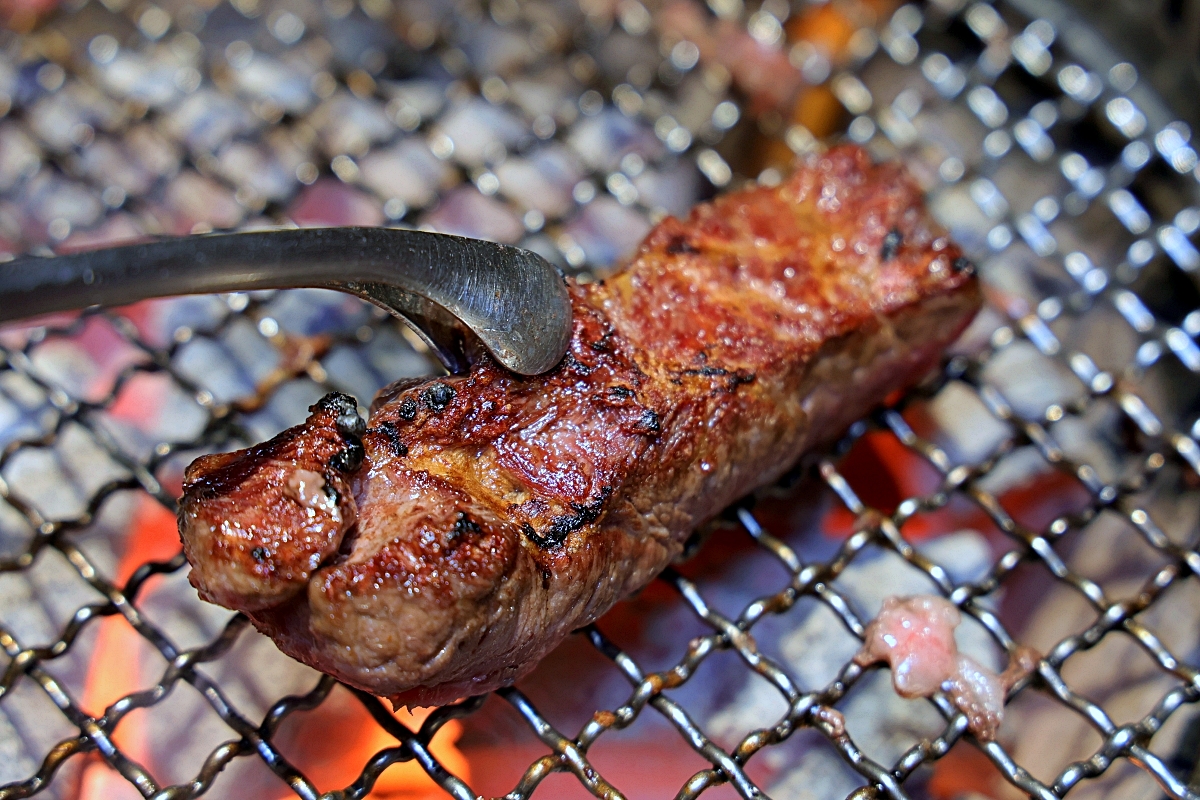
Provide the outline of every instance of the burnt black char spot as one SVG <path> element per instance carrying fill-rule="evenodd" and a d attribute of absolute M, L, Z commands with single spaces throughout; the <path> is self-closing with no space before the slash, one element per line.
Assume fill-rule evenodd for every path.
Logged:
<path fill-rule="evenodd" d="M 682 370 L 680 375 L 696 375 L 706 377 L 722 377 L 726 378 L 725 392 L 734 392 L 738 386 L 751 383 L 757 379 L 755 373 L 746 372 L 738 370 L 733 371 L 720 367 L 707 366 L 699 368 L 693 368 Z"/>
<path fill-rule="evenodd" d="M 401 402 L 397 412 L 398 416 L 402 419 L 408 421 L 412 421 L 415 417 L 417 413 L 417 403 L 410 397 L 406 397 Z"/>
<path fill-rule="evenodd" d="M 666 247 L 666 252 L 673 255 L 678 254 L 695 254 L 701 252 L 697 248 L 690 243 L 684 235 L 675 235 L 668 243 Z"/>
<path fill-rule="evenodd" d="M 538 534 L 531 524 L 526 522 L 522 526 L 522 533 L 537 546 L 543 549 L 548 549 L 556 545 L 554 543 Z"/>
<path fill-rule="evenodd" d="M 441 382 L 435 382 L 424 390 L 421 395 L 422 402 L 431 410 L 437 412 L 443 411 L 455 398 L 455 392 L 453 388 L 446 384 Z"/>
<path fill-rule="evenodd" d="M 880 260 L 886 262 L 891 260 L 895 257 L 903 243 L 903 237 L 900 231 L 893 227 L 885 236 L 883 240 L 880 255 Z"/>
<path fill-rule="evenodd" d="M 613 331 L 609 330 L 602 335 L 598 340 L 594 341 L 589 344 L 590 348 L 598 352 L 607 352 L 610 348 L 610 341 L 614 335 Z"/>
<path fill-rule="evenodd" d="M 330 465 L 336 470 L 347 473 L 356 471 L 362 464 L 366 453 L 360 440 L 353 440 L 343 449 L 336 453 L 330 460 Z"/>
<path fill-rule="evenodd" d="M 332 392 L 321 398 L 315 406 L 311 407 L 310 411 L 320 410 L 333 412 L 339 416 L 357 415 L 357 404 L 355 400 L 346 394 L 338 392 Z"/>
<path fill-rule="evenodd" d="M 563 362 L 564 367 L 573 371 L 582 376 L 587 376 L 594 372 L 596 368 L 578 360 L 571 352 L 567 352 L 564 357 Z"/>
<path fill-rule="evenodd" d="M 550 549 L 560 546 L 569 534 L 598 519 L 602 512 L 604 504 L 612 494 L 612 487 L 606 486 L 601 489 L 600 497 L 588 504 L 570 504 L 574 513 L 561 515 L 552 519 L 550 525 L 544 533 L 538 534 L 529 522 L 523 525 L 523 533 L 541 549 Z"/>
<path fill-rule="evenodd" d="M 357 402 L 349 396 L 341 393 L 330 393 L 321 399 L 311 410 L 319 410 L 336 413 L 335 426 L 346 445 L 330 459 L 330 464 L 333 468 L 343 472 L 353 472 L 361 466 L 365 453 L 361 438 L 366 429 L 366 420 L 358 413 Z"/>
<path fill-rule="evenodd" d="M 399 430 L 395 423 L 389 421 L 380 425 L 377 431 L 386 437 L 388 445 L 394 455 L 401 457 L 408 456 L 408 447 L 401 439 L 399 435 Z"/>
<path fill-rule="evenodd" d="M 260 546 L 255 546 L 250 552 L 251 557 L 257 562 L 265 561 L 269 555 L 268 551 L 264 548 Z"/>
<path fill-rule="evenodd" d="M 351 411 L 339 414 L 335 423 L 338 430 L 341 435 L 346 438 L 357 438 L 362 436 L 366 429 L 366 421 L 358 412 L 356 407 Z"/>
<path fill-rule="evenodd" d="M 459 511 L 452 533 L 452 538 L 457 538 L 466 534 L 478 535 L 481 530 L 478 524 L 473 521 L 466 513 Z"/>
<path fill-rule="evenodd" d="M 961 256 L 956 258 L 952 264 L 952 269 L 957 273 L 973 274 L 975 270 L 975 265 L 967 257 Z"/>
<path fill-rule="evenodd" d="M 717 367 L 710 367 L 706 366 L 698 369 L 687 369 L 682 371 L 682 374 L 697 375 L 708 377 L 717 376 L 723 376 L 729 374 L 727 370 Z"/>

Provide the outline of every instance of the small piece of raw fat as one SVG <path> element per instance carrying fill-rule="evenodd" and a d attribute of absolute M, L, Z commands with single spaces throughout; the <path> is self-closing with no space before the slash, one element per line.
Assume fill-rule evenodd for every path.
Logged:
<path fill-rule="evenodd" d="M 1001 677 L 958 651 L 953 632 L 961 621 L 961 612 L 944 598 L 928 595 L 885 598 L 880 614 L 867 626 L 863 647 L 855 657 L 855 662 L 864 667 L 884 660 L 890 665 L 895 691 L 903 697 L 928 697 L 940 690 L 946 692 L 957 706 L 967 717 L 970 730 L 981 740 L 993 740 L 1002 721 L 1005 698 L 1008 690 L 1036 666 L 1037 656 L 1026 648 L 1019 648 L 1008 669 Z"/>
<path fill-rule="evenodd" d="M 284 492 L 288 496 L 310 511 L 336 512 L 336 502 L 325 490 L 326 483 L 322 475 L 314 471 L 303 469 L 295 469 L 289 477 Z"/>

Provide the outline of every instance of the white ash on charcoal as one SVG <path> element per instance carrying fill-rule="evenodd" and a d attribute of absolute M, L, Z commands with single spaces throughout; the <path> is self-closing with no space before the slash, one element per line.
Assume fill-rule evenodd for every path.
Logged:
<path fill-rule="evenodd" d="M 33 132 L 51 149 L 59 153 L 70 152 L 79 142 L 80 137 L 78 126 L 83 125 L 103 129 L 116 127 L 125 122 L 126 113 L 121 106 L 94 88 L 81 81 L 69 80 L 59 90 L 42 97 L 26 111 L 25 120 Z"/>
<path fill-rule="evenodd" d="M 378 84 L 379 88 L 390 100 L 388 107 L 399 126 L 406 131 L 414 130 L 423 120 L 432 118 L 440 112 L 446 102 L 447 80 L 442 77 L 437 78 L 402 80 L 379 79 Z"/>
<path fill-rule="evenodd" d="M 6 446 L 11 442 L 23 439 L 36 439 L 45 428 L 52 425 L 58 414 L 48 403 L 46 391 L 26 376 L 9 371 L 0 374 L 0 446 Z"/>
<path fill-rule="evenodd" d="M 539 53 L 532 45 L 528 37 L 516 31 L 487 24 L 476 26 L 467 36 L 462 46 L 471 62 L 484 74 L 510 74 L 526 67 L 537 59 Z"/>
<path fill-rule="evenodd" d="M 975 465 L 981 463 L 993 455 L 1001 445 L 1013 436 L 1012 429 L 989 411 L 974 389 L 961 381 L 949 381 L 925 407 L 936 422 L 938 435 L 937 442 L 943 449 L 953 464 Z"/>
<path fill-rule="evenodd" d="M 331 156 L 339 154 L 363 155 L 373 145 L 391 140 L 398 128 L 378 104 L 355 96 L 345 90 L 339 90 L 321 104 L 308 119 L 316 130 L 323 149 Z"/>
<path fill-rule="evenodd" d="M 666 212 L 684 219 L 690 209 L 690 204 L 694 204 L 700 196 L 700 172 L 691 161 L 681 160 L 675 164 L 664 168 L 639 168 L 630 170 L 637 173 L 632 182 L 641 203 L 649 207 Z M 634 167 L 638 166 L 635 160 Z"/>
<path fill-rule="evenodd" d="M 9 485 L 12 496 L 30 505 L 47 520 L 71 520 L 79 518 L 87 511 L 89 500 L 100 489 L 110 482 L 128 478 L 131 473 L 108 454 L 89 430 L 78 423 L 70 422 L 62 427 L 54 444 L 49 447 L 23 449 L 5 465 L 4 479 Z"/>
<path fill-rule="evenodd" d="M 1151 712 L 1167 692 L 1182 685 L 1181 680 L 1164 671 L 1130 636 L 1118 632 L 1107 635 L 1094 649 L 1071 656 L 1061 669 L 1065 680 L 1078 694 L 1104 708 L 1116 725 L 1135 723 Z M 1078 536 L 1067 561 L 1072 571 L 1098 583 L 1110 602 L 1132 599 L 1142 591 L 1148 578 L 1165 564 L 1164 556 L 1146 544 L 1128 522 L 1112 513 L 1103 513 Z M 1051 780 L 1072 761 L 1090 758 L 1102 743 L 1090 721 L 1040 693 L 1022 697 L 1010 707 L 1011 720 L 1023 735 L 1012 743 L 1013 757 L 1041 781 Z M 1167 590 L 1169 596 L 1136 617 L 1182 662 L 1194 664 L 1200 655 L 1200 631 L 1193 616 L 1178 610 L 1200 608 L 1200 586 L 1193 580 L 1182 580 Z M 1055 583 L 1023 627 L 1022 639 L 1047 653 L 1066 637 L 1079 634 L 1096 623 L 1099 613 L 1074 587 Z M 1161 791 L 1147 773 L 1123 762 L 1097 780 L 1085 782 L 1071 793 L 1085 800 L 1159 798 Z M 1197 713 L 1184 706 L 1151 740 L 1149 749 L 1169 761 L 1178 752 L 1181 731 Z M 1182 508 L 1170 509 L 1171 499 L 1154 505 L 1155 518 L 1195 526 L 1197 511 L 1193 497 Z"/>
<path fill-rule="evenodd" d="M 1122 451 L 1120 410 L 1105 401 L 1092 402 L 1081 416 L 1060 411 L 1082 398 L 1085 389 L 1076 377 L 1055 361 L 1043 355 L 1028 341 L 1016 341 L 1003 348 L 990 360 L 980 376 L 987 386 L 998 391 L 1019 419 L 1039 421 L 1045 418 L 1048 410 L 1057 407 L 1056 421 L 1046 426 L 1054 441 L 1073 463 L 1090 465 L 1101 481 L 1109 484 L 1125 474 L 1131 466 L 1117 456 Z M 961 381 L 949 381 L 924 408 L 935 425 L 931 438 L 945 451 L 953 464 L 977 465 L 998 453 L 1006 442 L 1017 439 L 1019 432 L 1015 425 L 998 419 L 985 405 L 977 390 Z M 1034 445 L 1025 445 L 1014 448 L 977 482 L 978 487 L 998 496 L 1011 489 L 1026 485 L 1038 475 L 1055 469 Z"/>
<path fill-rule="evenodd" d="M 164 190 L 165 207 L 171 216 L 169 226 L 172 231 L 180 235 L 192 232 L 210 231 L 215 228 L 223 229 L 232 228 L 242 223 L 246 216 L 246 209 L 238 201 L 233 190 L 216 181 L 191 170 L 184 170 L 172 179 Z"/>
<path fill-rule="evenodd" d="M 292 222 L 302 227 L 345 226 L 377 226 L 383 224 L 387 218 L 377 200 L 366 192 L 333 178 L 317 178 L 315 182 L 299 192 L 289 205 L 287 216 Z"/>
<path fill-rule="evenodd" d="M 255 130 L 257 124 L 252 113 L 232 98 L 212 88 L 204 87 L 189 95 L 163 117 L 162 131 L 172 139 L 181 142 L 194 152 L 210 152 L 239 134 L 247 134 Z"/>
<path fill-rule="evenodd" d="M 142 195 L 151 189 L 157 176 L 138 161 L 128 148 L 119 143 L 109 139 L 100 139 L 80 155 L 79 166 L 81 171 L 87 176 L 108 186 L 116 187 L 127 195 Z"/>
<path fill-rule="evenodd" d="M 600 196 L 585 206 L 581 213 L 565 226 L 559 242 L 570 266 L 579 267 L 586 264 L 601 271 L 616 266 L 621 259 L 631 253 L 649 231 L 650 225 L 642 215 L 607 196 Z"/>
<path fill-rule="evenodd" d="M 1086 465 L 1092 469 L 1100 481 L 1106 484 L 1112 484 L 1125 477 L 1129 477 L 1143 459 L 1124 450 L 1119 443 L 1121 419 L 1120 411 L 1114 404 L 1099 402 L 1090 405 L 1084 414 L 1066 416 L 1048 427 L 1050 434 L 1069 460 L 1076 464 Z"/>
<path fill-rule="evenodd" d="M 7 783 L 27 780 L 38 771 L 44 756 L 55 744 L 78 735 L 78 730 L 70 725 L 40 688 L 27 681 L 14 687 L 6 697 L 6 709 L 0 709 L 0 781 Z M 76 800 L 73 785 L 77 780 L 81 765 L 77 762 L 64 765 L 54 783 L 44 791 L 48 800 Z M 7 668 L 7 658 L 0 658 L 0 667 Z"/>
<path fill-rule="evenodd" d="M 566 142 L 583 160 L 588 167 L 597 171 L 615 170 L 628 155 L 635 154 L 646 163 L 657 161 L 666 150 L 649 126 L 627 117 L 614 108 L 597 108 L 595 115 L 585 116 L 572 128 Z"/>
<path fill-rule="evenodd" d="M 1001 350 L 989 360 L 982 374 L 983 381 L 998 390 L 1020 418 L 1034 420 L 1043 418 L 1048 408 L 1053 405 L 1066 406 L 1084 396 L 1085 386 L 1061 363 L 1041 354 L 1033 344 L 1024 340 L 1014 342 Z"/>
<path fill-rule="evenodd" d="M 298 182 L 295 173 L 298 163 L 288 163 L 298 159 L 286 159 L 287 151 L 281 152 L 266 146 L 257 146 L 241 141 L 230 143 L 221 149 L 217 156 L 216 169 L 220 177 L 237 187 L 249 204 L 255 206 L 268 201 L 284 202 L 292 193 Z"/>
<path fill-rule="evenodd" d="M 26 648 L 48 646 L 56 642 L 78 608 L 103 602 L 103 597 L 92 589 L 59 551 L 47 547 L 39 553 L 32 567 L 20 572 L 0 574 L 0 625 Z M 37 772 L 45 755 L 59 742 L 79 735 L 31 677 L 19 677 L 0 708 L 0 784 L 26 780 Z M 103 505 L 93 526 L 70 536 L 96 566 L 111 575 L 120 557 L 121 534 L 130 524 L 136 504 L 130 492 L 114 495 Z M 84 629 L 65 654 L 43 664 L 43 669 L 77 700 L 84 692 L 96 636 L 95 625 Z M 14 557 L 26 550 L 33 535 L 26 521 L 6 504 L 0 503 L 0 557 Z M 4 477 L 17 490 L 31 485 L 48 487 L 58 485 L 54 479 L 28 465 L 7 469 Z M 82 764 L 78 759 L 67 763 L 47 792 L 49 798 L 72 798 Z M 48 512 L 70 510 L 76 505 L 70 497 L 56 493 L 37 497 Z M 0 669 L 7 667 L 9 659 L 0 654 Z"/>
<path fill-rule="evenodd" d="M 228 49 L 225 56 L 230 60 L 232 82 L 243 93 L 261 103 L 266 103 L 292 114 L 302 114 L 316 102 L 311 86 L 316 70 L 310 60 L 299 57 L 281 59 L 256 51 L 249 47 L 234 47 Z"/>
<path fill-rule="evenodd" d="M 237 736 L 200 693 L 181 681 L 162 702 L 121 722 L 137 731 L 125 743 L 130 755 L 143 765 L 162 786 L 191 782 L 215 747 Z M 272 704 L 285 695 L 306 693 L 314 687 L 320 675 L 280 653 L 269 640 L 250 629 L 242 631 L 231 651 L 219 659 L 199 666 L 197 670 L 216 683 L 232 706 L 257 725 Z M 199 647 L 215 639 L 233 615 L 199 600 L 183 571 L 151 582 L 138 600 L 141 611 L 181 649 Z M 283 785 L 258 757 L 233 760 L 216 779 L 209 792 L 218 797 L 243 800 L 280 795 Z M 123 631 L 119 641 L 136 645 L 124 657 L 125 682 L 129 691 L 150 688 L 160 681 L 168 664 L 150 645 Z M 109 769 L 98 768 L 83 775 L 82 796 L 86 800 L 135 800 L 140 796 L 134 787 Z M 296 728 L 285 724 L 274 743 L 287 752 Z"/>
<path fill-rule="evenodd" d="M 483 194 L 473 187 L 462 186 L 452 190 L 444 196 L 437 207 L 422 217 L 422 225 L 437 232 L 514 244 L 521 238 L 525 231 L 521 218 L 503 202 Z"/>
<path fill-rule="evenodd" d="M 423 208 L 433 203 L 441 191 L 454 180 L 453 167 L 434 156 L 428 145 L 420 137 L 408 137 L 394 145 L 374 150 L 362 159 L 359 169 L 363 183 L 387 202 L 394 200 L 402 204 L 402 210 Z"/>
<path fill-rule="evenodd" d="M 0 128 L 0 191 L 8 191 L 23 178 L 27 177 L 38 169 L 40 162 L 40 150 L 34 140 L 20 128 L 10 121 L 6 121 Z"/>
<path fill-rule="evenodd" d="M 574 207 L 573 189 L 577 183 L 585 177 L 585 171 L 577 155 L 566 146 L 556 143 L 549 143 L 521 157 L 511 157 L 496 167 L 495 173 L 501 193 L 528 210 L 540 213 L 548 220 L 566 216 Z"/>
<path fill-rule="evenodd" d="M 450 158 L 468 168 L 482 167 L 486 162 L 503 160 L 499 156 L 505 152 L 515 150 L 530 137 L 530 132 L 518 117 L 501 107 L 492 105 L 481 98 L 471 98 L 452 105 L 439 120 L 432 131 L 429 140 L 436 156 Z"/>
<path fill-rule="evenodd" d="M 52 235 L 78 228 L 88 228 L 100 221 L 104 214 L 104 206 L 98 194 L 79 182 L 66 179 L 44 167 L 23 186 L 17 201 L 30 216 L 25 223 L 47 232 L 42 235 Z M 66 221 L 64 226 L 59 219 Z"/>

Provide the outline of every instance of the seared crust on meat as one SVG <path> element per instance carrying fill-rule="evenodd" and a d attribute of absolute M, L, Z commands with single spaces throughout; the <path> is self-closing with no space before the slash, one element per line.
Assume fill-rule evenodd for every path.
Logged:
<path fill-rule="evenodd" d="M 972 317 L 980 302 L 979 288 L 963 255 L 926 216 L 918 188 L 896 164 L 872 165 L 862 150 L 845 146 L 806 161 L 782 186 L 732 192 L 654 228 L 626 269 L 603 283 L 570 286 L 575 326 L 569 352 L 555 370 L 537 377 L 516 376 L 484 356 L 466 374 L 384 389 L 365 427 L 347 409 L 354 401 L 335 394 L 316 405 L 308 421 L 253 449 L 199 459 L 187 472 L 179 522 L 195 585 L 206 598 L 243 612 L 285 652 L 362 689 L 413 705 L 436 704 L 510 684 L 567 635 L 652 579 L 679 552 L 690 532 L 739 497 L 779 477 L 812 445 L 830 440 L 884 397 L 922 377 Z"/>

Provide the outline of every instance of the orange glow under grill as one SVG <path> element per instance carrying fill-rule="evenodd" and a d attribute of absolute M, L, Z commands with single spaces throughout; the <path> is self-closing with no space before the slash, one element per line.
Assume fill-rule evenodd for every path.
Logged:
<path fill-rule="evenodd" d="M 397 746 L 397 741 L 375 723 L 364 708 L 340 686 L 317 709 L 289 718 L 276 742 L 283 753 L 323 792 L 351 784 L 374 753 Z M 139 634 L 120 616 L 109 616 L 97 622 L 99 629 L 81 704 L 86 713 L 99 717 L 110 704 L 127 695 L 145 689 L 138 667 L 139 654 L 151 652 Z M 175 517 L 151 498 L 142 495 L 115 578 L 116 585 L 122 585 L 146 561 L 171 559 L 180 549 Z M 421 800 L 446 797 L 414 760 L 393 765 L 383 772 L 369 796 L 377 800 Z M 134 711 L 122 719 L 111 736 L 125 754 L 154 775 L 160 774 L 161 761 L 172 754 L 156 752 L 145 730 L 144 712 Z M 120 800 L 140 797 L 132 786 L 97 755 L 93 755 L 83 770 L 79 796 L 81 800 Z M 442 727 L 431 745 L 432 753 L 447 769 L 465 780 L 470 780 L 470 765 L 455 744 L 462 732 L 461 722 L 451 721 Z M 431 710 L 419 709 L 414 712 L 396 711 L 396 718 L 411 729 L 417 729 Z M 276 798 L 282 799 L 296 796 L 281 782 Z M 153 591 L 152 584 L 142 591 Z"/>

